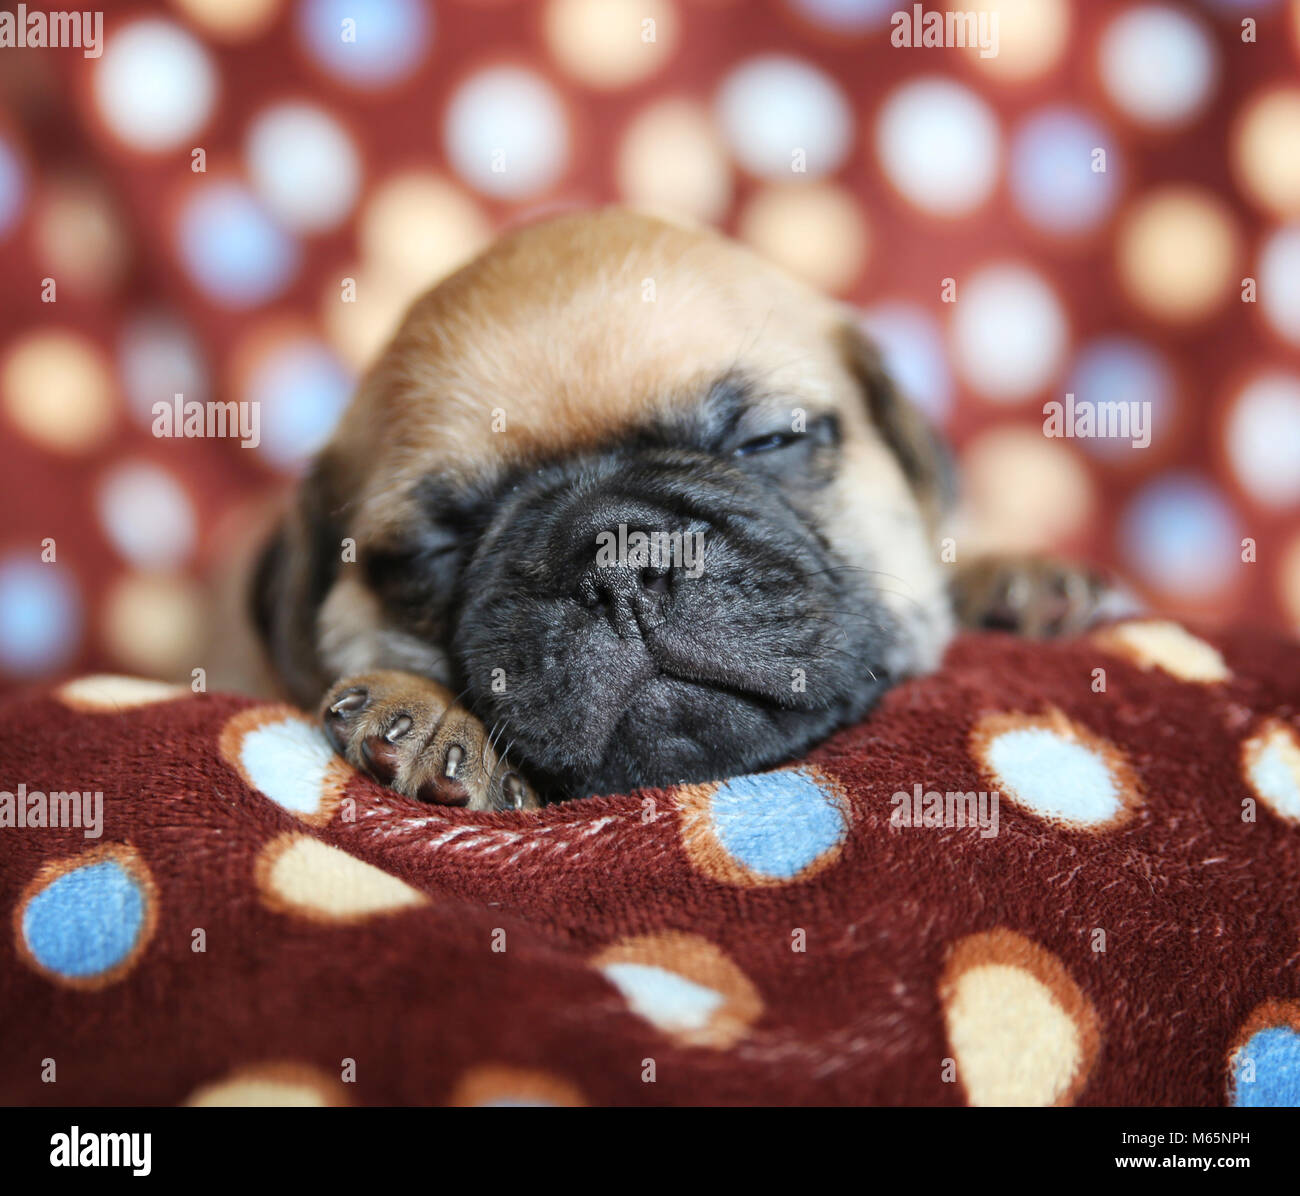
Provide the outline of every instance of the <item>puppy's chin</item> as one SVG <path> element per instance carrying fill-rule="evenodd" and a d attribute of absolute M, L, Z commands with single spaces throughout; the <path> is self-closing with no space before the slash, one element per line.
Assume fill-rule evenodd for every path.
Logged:
<path fill-rule="evenodd" d="M 653 458 L 597 460 L 541 472 L 511 488 L 465 569 L 461 592 L 475 596 L 457 614 L 452 642 L 471 708 L 496 735 L 500 744 L 550 797 L 574 797 L 734 775 L 788 760 L 869 707 L 907 653 L 902 626 L 870 592 L 865 571 L 842 564 L 804 516 L 742 471 L 682 453 Z M 703 559 L 688 567 L 645 569 L 639 562 L 597 564 L 600 537 L 619 528 L 667 533 L 703 547 Z"/>

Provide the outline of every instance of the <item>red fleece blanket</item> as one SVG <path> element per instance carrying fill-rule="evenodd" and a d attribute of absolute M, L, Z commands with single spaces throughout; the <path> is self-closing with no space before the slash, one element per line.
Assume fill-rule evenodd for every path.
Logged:
<path fill-rule="evenodd" d="M 0 706 L 0 887 L 8 924 L 0 946 L 0 1100 L 9 1103 L 537 1103 L 1298 1104 L 1300 1091 L 1300 645 L 1250 630 L 1199 634 L 1151 620 L 1044 647 L 997 636 L 959 641 L 939 674 L 895 688 L 871 717 L 792 765 L 760 776 L 496 815 L 428 808 L 380 788 L 332 757 L 310 720 L 287 708 L 120 679 L 88 678 Z"/>

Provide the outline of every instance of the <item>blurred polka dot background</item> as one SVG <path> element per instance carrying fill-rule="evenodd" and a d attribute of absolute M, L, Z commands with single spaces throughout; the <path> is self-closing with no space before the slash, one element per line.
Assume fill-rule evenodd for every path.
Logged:
<path fill-rule="evenodd" d="M 718 226 L 857 309 L 903 386 L 955 444 L 983 545 L 1087 555 L 1118 570 L 1148 602 L 1175 615 L 1300 626 L 1300 0 L 987 0 L 968 9 L 998 15 L 997 49 L 894 45 L 896 0 L 176 0 L 106 5 L 102 56 L 71 49 L 0 48 L 0 684 L 93 668 L 187 674 L 207 619 L 206 580 L 227 570 L 237 534 L 328 436 L 357 376 L 414 295 L 478 251 L 498 229 L 561 209 L 619 201 Z M 155 436 L 155 404 L 257 402 L 259 438 Z M 1149 440 L 1044 436 L 1044 404 L 1071 397 L 1073 413 L 1132 402 L 1150 413 Z"/>

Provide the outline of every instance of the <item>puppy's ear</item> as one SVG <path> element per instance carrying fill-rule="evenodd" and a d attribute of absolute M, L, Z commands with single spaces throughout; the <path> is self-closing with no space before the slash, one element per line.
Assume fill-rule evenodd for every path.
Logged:
<path fill-rule="evenodd" d="M 945 444 L 919 409 L 900 392 L 885 368 L 880 350 L 854 325 L 846 323 L 841 332 L 842 344 L 849 369 L 858 381 L 871 418 L 882 438 L 895 455 L 931 527 L 954 505 L 956 498 L 956 472 L 953 460 Z"/>
<path fill-rule="evenodd" d="M 253 575 L 251 597 L 253 619 L 274 672 L 293 698 L 301 705 L 315 704 L 330 680 L 323 676 L 317 641 L 317 615 L 334 581 L 341 557 L 341 530 L 331 485 L 328 459 L 319 457 L 303 480 L 282 523 L 263 550 Z"/>

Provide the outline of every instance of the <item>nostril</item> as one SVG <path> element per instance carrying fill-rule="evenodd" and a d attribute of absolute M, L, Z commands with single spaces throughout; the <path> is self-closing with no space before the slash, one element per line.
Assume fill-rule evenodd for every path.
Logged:
<path fill-rule="evenodd" d="M 658 594 L 667 594 L 670 589 L 670 577 L 668 571 L 651 568 L 646 568 L 641 571 L 640 578 L 642 589 L 649 593 Z"/>

